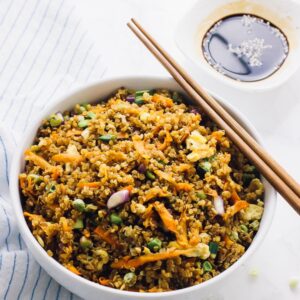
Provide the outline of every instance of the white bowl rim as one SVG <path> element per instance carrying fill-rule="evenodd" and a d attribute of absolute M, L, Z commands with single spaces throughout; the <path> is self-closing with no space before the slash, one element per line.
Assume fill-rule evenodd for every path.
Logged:
<path fill-rule="evenodd" d="M 25 133 L 12 161 L 9 178 L 10 186 L 10 193 L 18 227 L 26 244 L 28 243 L 37 250 L 46 263 L 52 265 L 67 278 L 75 282 L 98 289 L 100 291 L 107 292 L 115 295 L 132 297 L 136 299 L 142 296 L 145 298 L 163 298 L 173 296 L 177 296 L 190 293 L 204 288 L 214 284 L 230 274 L 244 263 L 258 247 L 261 243 L 270 227 L 272 221 L 276 206 L 277 199 L 275 190 L 270 185 L 270 198 L 272 199 L 269 204 L 270 206 L 268 216 L 264 216 L 264 227 L 260 226 L 255 238 L 250 246 L 242 256 L 232 265 L 227 269 L 216 276 L 202 283 L 193 286 L 180 289 L 173 291 L 149 293 L 145 293 L 120 290 L 100 285 L 75 274 L 68 270 L 56 260 L 48 255 L 44 249 L 40 245 L 34 237 L 29 228 L 23 215 L 23 209 L 20 213 L 21 200 L 19 194 L 18 176 L 20 172 L 19 162 L 23 155 L 23 149 L 28 145 L 28 141 L 33 139 L 32 129 L 37 127 L 41 122 L 41 118 L 37 118 L 31 125 Z M 132 80 L 141 81 L 150 81 L 166 83 L 175 82 L 172 78 L 163 76 L 123 76 L 108 78 L 75 89 L 52 102 L 43 112 L 53 113 L 54 107 L 59 103 L 79 93 L 97 86 L 102 86 L 116 82 L 124 82 Z M 211 93 L 215 98 L 236 114 L 250 130 L 255 139 L 261 144 L 263 144 L 256 130 L 242 114 L 230 104 L 221 97 Z"/>

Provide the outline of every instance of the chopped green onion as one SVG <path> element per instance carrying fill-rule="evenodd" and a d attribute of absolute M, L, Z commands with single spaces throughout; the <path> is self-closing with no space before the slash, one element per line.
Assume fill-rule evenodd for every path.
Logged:
<path fill-rule="evenodd" d="M 108 141 L 115 139 L 115 135 L 107 134 L 105 135 L 103 135 L 99 137 L 99 140 L 106 142 L 110 142 Z"/>
<path fill-rule="evenodd" d="M 137 105 L 141 105 L 144 104 L 144 101 L 142 96 L 139 96 L 135 98 L 135 102 Z"/>
<path fill-rule="evenodd" d="M 151 250 L 156 252 L 160 250 L 162 245 L 161 239 L 160 241 L 158 238 L 154 238 L 152 239 L 148 242 L 147 247 Z"/>
<path fill-rule="evenodd" d="M 93 119 L 97 116 L 96 115 L 95 113 L 90 111 L 91 112 L 88 112 L 86 117 L 89 119 Z"/>
<path fill-rule="evenodd" d="M 244 173 L 242 176 L 243 185 L 246 187 L 248 187 L 252 180 L 253 178 L 254 180 L 255 176 L 254 174 Z"/>
<path fill-rule="evenodd" d="M 209 249 L 212 257 L 215 258 L 219 248 L 218 244 L 215 242 L 210 242 L 209 245 Z"/>
<path fill-rule="evenodd" d="M 240 224 L 240 228 L 243 232 L 248 233 L 248 227 L 246 225 L 242 224 L 241 226 Z"/>
<path fill-rule="evenodd" d="M 212 270 L 212 266 L 210 262 L 209 261 L 205 261 L 203 264 L 203 267 L 204 271 L 208 272 Z"/>
<path fill-rule="evenodd" d="M 86 207 L 85 202 L 81 199 L 75 199 L 73 202 L 73 206 L 76 210 L 80 212 L 84 212 Z"/>
<path fill-rule="evenodd" d="M 47 186 L 46 189 L 49 193 L 51 193 L 55 192 L 56 188 L 54 184 L 51 184 Z"/>
<path fill-rule="evenodd" d="M 182 103 L 183 101 L 182 97 L 181 96 L 178 92 L 174 91 L 172 95 L 172 99 L 177 103 Z"/>
<path fill-rule="evenodd" d="M 93 244 L 91 240 L 88 239 L 84 236 L 83 235 L 80 239 L 80 246 L 84 249 L 86 249 L 92 247 Z"/>
<path fill-rule="evenodd" d="M 299 283 L 299 279 L 297 278 L 291 278 L 289 281 L 289 285 L 291 289 L 296 289 Z"/>
<path fill-rule="evenodd" d="M 29 178 L 33 179 L 34 183 L 37 184 L 41 183 L 43 180 L 41 176 L 34 174 L 29 174 L 28 177 Z"/>
<path fill-rule="evenodd" d="M 122 223 L 122 220 L 117 214 L 113 213 L 110 215 L 110 221 L 112 224 L 119 225 Z"/>
<path fill-rule="evenodd" d="M 135 92 L 135 97 L 143 96 L 145 94 L 143 93 L 147 93 L 151 94 L 151 91 L 149 90 L 139 90 Z"/>
<path fill-rule="evenodd" d="M 254 220 L 250 225 L 251 228 L 255 231 L 257 231 L 259 227 L 260 224 L 258 220 Z"/>
<path fill-rule="evenodd" d="M 197 191 L 196 196 L 202 200 L 203 200 L 207 199 L 207 195 L 203 192 L 198 192 Z"/>
<path fill-rule="evenodd" d="M 237 232 L 236 231 L 232 231 L 231 235 L 230 236 L 232 240 L 237 241 L 239 240 L 239 236 Z"/>
<path fill-rule="evenodd" d="M 88 127 L 89 121 L 90 120 L 84 120 L 86 119 L 79 121 L 78 126 L 78 127 L 83 128 L 84 128 Z"/>
<path fill-rule="evenodd" d="M 147 170 L 146 173 L 146 177 L 151 180 L 155 180 L 156 177 L 155 177 L 154 173 L 150 172 L 152 171 Z"/>
<path fill-rule="evenodd" d="M 203 161 L 199 163 L 196 168 L 198 174 L 202 179 L 208 171 L 209 172 L 210 172 L 212 167 L 210 162 L 208 161 Z"/>
<path fill-rule="evenodd" d="M 73 227 L 73 229 L 83 229 L 84 227 L 83 220 L 80 218 L 78 218 L 74 224 Z"/>

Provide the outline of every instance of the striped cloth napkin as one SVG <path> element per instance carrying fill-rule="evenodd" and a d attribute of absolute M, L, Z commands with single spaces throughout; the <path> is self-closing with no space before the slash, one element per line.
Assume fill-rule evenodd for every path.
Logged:
<path fill-rule="evenodd" d="M 71 293 L 63 288 L 51 278 L 41 268 L 28 251 L 18 231 L 10 203 L 8 187 L 9 183 L 8 172 L 14 149 L 18 144 L 19 139 L 30 125 L 32 119 L 50 102 L 60 94 L 74 87 L 88 82 L 97 80 L 103 76 L 105 69 L 98 50 L 81 24 L 69 0 L 1 0 L 0 5 L 0 299 L 6 300 L 47 299 L 79 299 Z"/>

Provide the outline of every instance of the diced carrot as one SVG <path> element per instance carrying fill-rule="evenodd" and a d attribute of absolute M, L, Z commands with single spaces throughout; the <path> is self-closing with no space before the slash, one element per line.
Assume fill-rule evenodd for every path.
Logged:
<path fill-rule="evenodd" d="M 83 158 L 80 154 L 76 154 L 60 153 L 62 154 L 57 154 L 53 156 L 52 155 L 52 160 L 56 162 L 71 163 L 80 163 L 83 159 Z"/>
<path fill-rule="evenodd" d="M 115 247 L 115 248 L 119 246 L 119 243 L 115 236 L 114 236 L 100 227 L 98 225 L 94 231 L 98 236 L 113 247 Z"/>
<path fill-rule="evenodd" d="M 216 131 L 212 132 L 211 137 L 215 138 L 217 141 L 221 141 L 222 137 L 224 136 L 225 132 L 221 130 Z"/>

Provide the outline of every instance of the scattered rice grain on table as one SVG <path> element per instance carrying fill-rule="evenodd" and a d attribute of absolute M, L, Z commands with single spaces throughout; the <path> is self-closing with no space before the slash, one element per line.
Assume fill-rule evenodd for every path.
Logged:
<path fill-rule="evenodd" d="M 200 109 L 187 104 L 179 93 L 166 90 L 136 91 L 120 88 L 113 96 L 93 104 L 77 104 L 73 110 L 51 115 L 40 127 L 33 145 L 25 151 L 26 163 L 24 173 L 20 174 L 20 186 L 24 200 L 24 215 L 35 238 L 47 253 L 75 274 L 103 285 L 123 290 L 146 292 L 170 291 L 199 284 L 221 273 L 239 259 L 250 245 L 258 229 L 263 212 L 263 196 L 264 188 L 257 170 L 238 150 L 220 129 L 203 114 Z"/>

